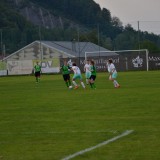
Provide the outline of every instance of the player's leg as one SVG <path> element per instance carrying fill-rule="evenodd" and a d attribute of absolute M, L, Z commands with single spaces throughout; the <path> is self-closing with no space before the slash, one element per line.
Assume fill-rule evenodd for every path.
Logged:
<path fill-rule="evenodd" d="M 86 83 L 88 86 L 89 82 L 90 73 L 88 72 L 85 73 L 86 79 Z"/>
<path fill-rule="evenodd" d="M 36 83 L 38 83 L 38 74 L 39 73 L 35 72 Z"/>
<path fill-rule="evenodd" d="M 96 77 L 97 76 L 92 75 L 91 80 L 91 85 L 92 87 L 90 88 L 96 89 L 95 81 Z"/>
<path fill-rule="evenodd" d="M 38 76 L 38 82 L 40 82 L 40 76 Z"/>
<path fill-rule="evenodd" d="M 79 77 L 82 87 L 85 88 L 85 86 L 82 80 L 82 75 L 79 75 Z"/>
<path fill-rule="evenodd" d="M 36 72 L 35 71 L 36 83 L 40 82 L 40 71 Z"/>
<path fill-rule="evenodd" d="M 72 79 L 72 82 L 75 88 L 73 89 L 77 89 L 78 87 L 78 86 L 75 80 L 77 79 L 77 75 L 74 75 Z"/>
<path fill-rule="evenodd" d="M 66 73 L 65 75 L 64 73 L 63 78 L 65 83 L 67 87 L 69 87 L 67 77 Z"/>
<path fill-rule="evenodd" d="M 95 81 L 96 77 L 95 75 L 93 78 L 93 84 L 92 84 L 94 89 L 96 89 Z"/>
<path fill-rule="evenodd" d="M 91 75 L 90 77 L 89 80 L 90 87 L 93 88 L 92 83 L 93 80 Z"/>
<path fill-rule="evenodd" d="M 89 81 L 91 88 L 95 89 L 96 87 L 94 83 L 95 77 L 97 76 L 91 75 L 90 77 L 90 81 Z"/>
<path fill-rule="evenodd" d="M 70 74 L 68 74 L 68 79 L 67 77 L 68 81 L 69 86 L 71 86 L 71 83 Z"/>
<path fill-rule="evenodd" d="M 112 74 L 111 76 L 110 74 L 108 79 L 111 81 L 112 81 Z"/>
<path fill-rule="evenodd" d="M 112 80 L 115 88 L 119 88 L 120 86 L 116 79 L 117 77 L 117 73 L 113 73 L 112 76 Z"/>

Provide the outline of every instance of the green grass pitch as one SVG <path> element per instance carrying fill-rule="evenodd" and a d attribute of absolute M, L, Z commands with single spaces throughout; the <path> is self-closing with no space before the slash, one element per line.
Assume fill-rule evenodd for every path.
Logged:
<path fill-rule="evenodd" d="M 64 83 L 61 75 L 42 75 L 40 84 L 36 85 L 34 76 L 0 77 L 0 160 L 60 160 L 71 154 L 98 144 L 116 136 L 127 130 L 134 130 L 133 133 L 114 142 L 81 155 L 72 159 L 77 160 L 156 160 L 160 159 L 160 77 L 160 71 L 151 71 L 147 72 L 120 72 L 118 79 L 122 87 L 118 89 L 114 89 L 112 83 L 108 79 L 106 73 L 98 73 L 96 81 L 97 90 L 92 90 L 88 85 L 86 90 L 83 90 L 81 86 L 78 90 L 68 90 Z"/>

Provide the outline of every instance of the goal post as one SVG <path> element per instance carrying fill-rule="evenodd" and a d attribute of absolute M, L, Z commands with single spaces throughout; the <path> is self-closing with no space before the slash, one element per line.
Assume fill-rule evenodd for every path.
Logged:
<path fill-rule="evenodd" d="M 141 54 L 145 55 L 146 65 L 146 70 L 149 71 L 149 60 L 148 55 L 149 57 L 149 53 L 148 49 L 142 49 L 138 50 L 122 50 L 108 51 L 110 50 L 106 51 L 99 51 L 85 52 L 85 59 L 86 61 L 88 57 L 99 57 L 97 56 L 101 57 L 105 56 L 105 57 L 120 56 L 118 55 L 124 56 L 125 54 L 125 57 L 127 53 L 128 57 L 130 55 L 132 55 L 132 53 L 140 53 L 138 54 L 143 53 Z"/>

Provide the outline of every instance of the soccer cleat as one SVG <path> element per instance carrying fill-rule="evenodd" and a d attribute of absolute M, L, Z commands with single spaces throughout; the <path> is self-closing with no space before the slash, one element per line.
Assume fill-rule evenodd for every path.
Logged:
<path fill-rule="evenodd" d="M 115 88 L 120 88 L 120 85 L 116 85 L 118 86 L 115 86 Z"/>
<path fill-rule="evenodd" d="M 69 91 L 70 90 L 74 88 L 71 86 L 68 87 Z"/>
<path fill-rule="evenodd" d="M 80 87 L 76 86 L 75 87 L 74 89 L 78 89 Z"/>

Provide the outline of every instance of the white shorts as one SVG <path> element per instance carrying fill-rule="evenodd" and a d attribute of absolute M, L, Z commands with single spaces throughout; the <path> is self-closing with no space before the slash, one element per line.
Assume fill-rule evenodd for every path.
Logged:
<path fill-rule="evenodd" d="M 78 79 L 82 80 L 82 75 L 80 74 L 75 74 L 73 77 L 74 80 Z"/>
<path fill-rule="evenodd" d="M 85 75 L 86 78 L 89 79 L 91 75 L 91 73 L 90 72 L 86 72 Z"/>
<path fill-rule="evenodd" d="M 112 75 L 112 79 L 116 79 L 118 75 L 116 74 L 118 73 L 113 73 Z"/>

